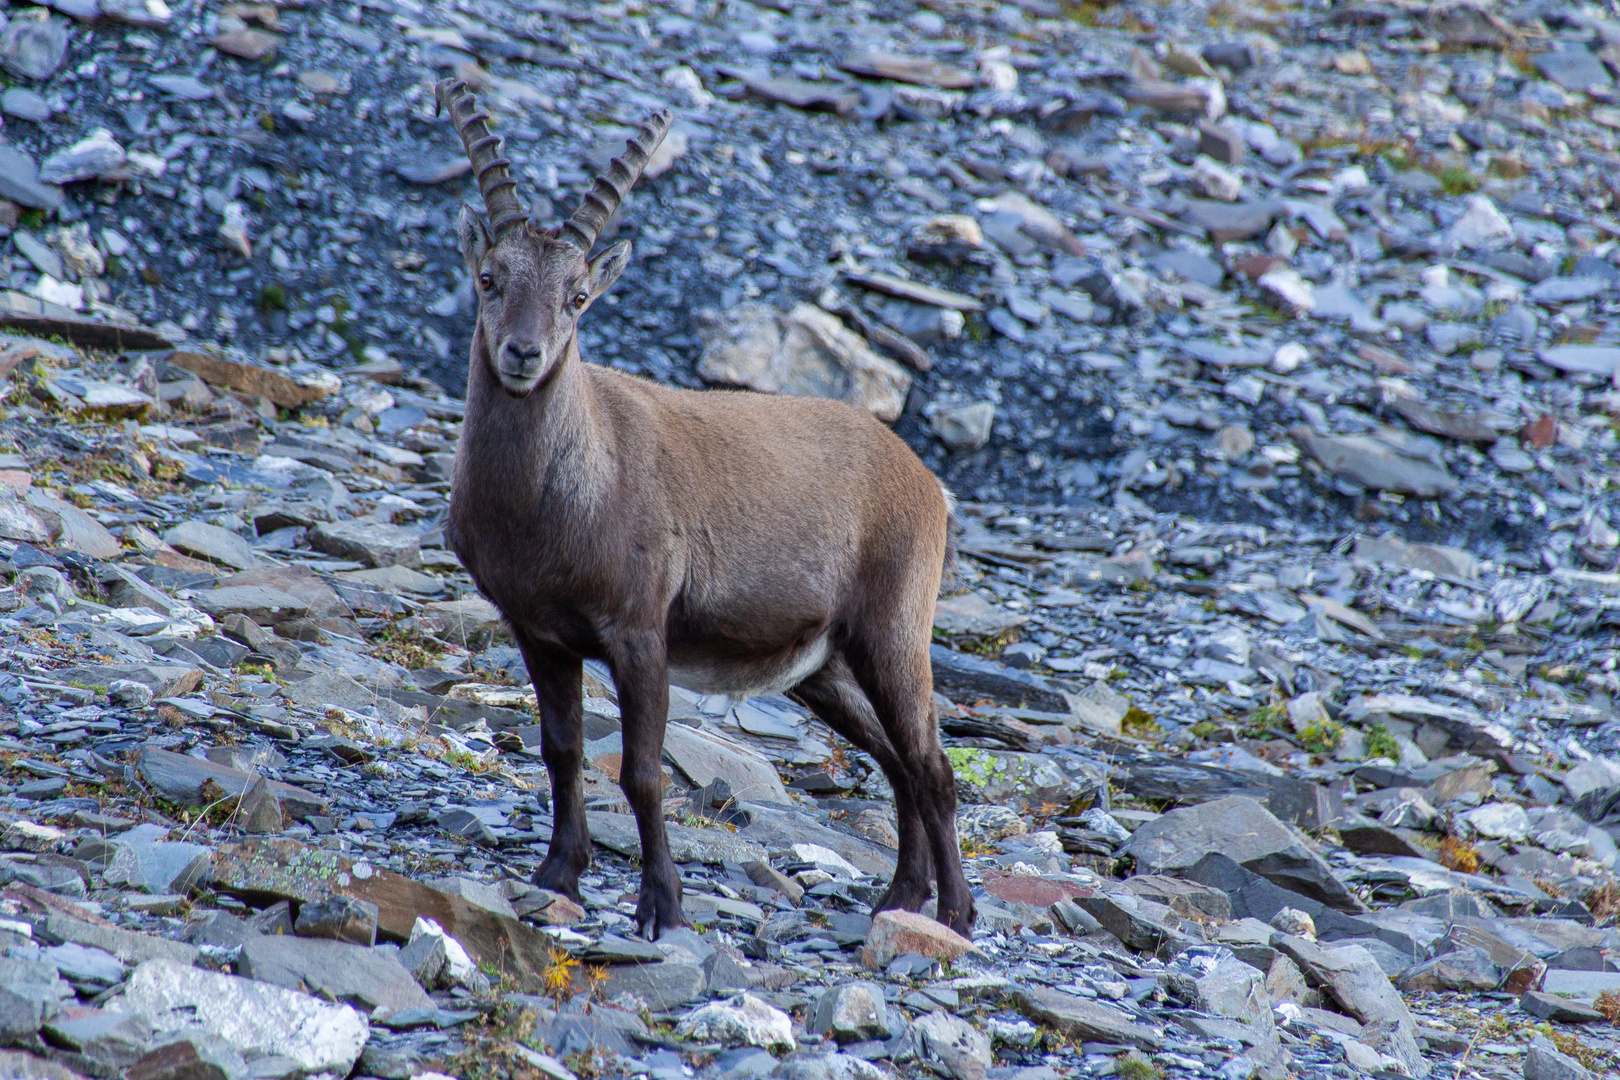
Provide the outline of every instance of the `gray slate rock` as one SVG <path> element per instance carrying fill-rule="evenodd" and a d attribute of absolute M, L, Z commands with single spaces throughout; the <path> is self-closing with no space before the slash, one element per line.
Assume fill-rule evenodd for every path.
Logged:
<path fill-rule="evenodd" d="M 0 195 L 30 208 L 52 210 L 60 206 L 63 200 L 61 190 L 38 180 L 38 166 L 35 160 L 18 146 L 0 146 Z"/>
<path fill-rule="evenodd" d="M 104 872 L 104 881 L 110 885 L 120 885 L 154 894 L 184 894 L 206 879 L 211 870 L 212 849 L 204 845 L 182 842 L 168 842 L 150 834 L 166 835 L 168 830 L 151 826 L 138 826 L 111 842 L 114 853 Z"/>
<path fill-rule="evenodd" d="M 182 965 L 191 965 L 201 955 L 195 946 L 154 935 L 113 927 L 96 925 L 56 913 L 51 913 L 34 923 L 35 937 L 51 943 L 73 943 L 100 949 L 111 954 L 127 964 L 138 965 L 157 959 L 169 960 Z"/>
<path fill-rule="evenodd" d="M 0 1039 L 8 1044 L 33 1036 L 50 1017 L 54 1016 L 61 1004 L 73 998 L 73 988 L 62 980 L 55 965 L 48 962 L 0 956 Z"/>
<path fill-rule="evenodd" d="M 662 1012 L 700 999 L 705 992 L 706 977 L 701 964 L 681 961 L 666 961 L 654 964 L 617 965 L 609 969 L 609 978 L 603 988 L 604 997 L 610 999 L 627 992 L 641 999 L 652 1012 Z"/>
<path fill-rule="evenodd" d="M 413 568 L 421 566 L 419 533 L 401 526 L 371 522 L 319 522 L 308 532 L 308 541 L 313 549 L 343 558 L 356 560 L 372 567 L 400 565 Z"/>
<path fill-rule="evenodd" d="M 992 1062 L 990 1038 L 965 1020 L 944 1011 L 932 1011 L 914 1020 L 908 1036 L 919 1058 L 935 1066 L 937 1070 L 956 1080 L 984 1080 Z"/>
<path fill-rule="evenodd" d="M 1532 990 L 1524 993 L 1519 1002 L 1521 1010 L 1537 1018 L 1557 1023 L 1603 1023 L 1606 1019 L 1603 1014 L 1585 1004 L 1542 991 Z"/>
<path fill-rule="evenodd" d="M 13 87 L 0 94 L 0 111 L 9 116 L 38 123 L 48 120 L 51 115 L 51 108 L 44 97 L 32 90 L 20 87 Z"/>
<path fill-rule="evenodd" d="M 1363 487 L 1424 498 L 1447 496 L 1456 492 L 1458 484 L 1443 462 L 1436 458 L 1406 453 L 1385 439 L 1362 435 L 1336 436 L 1320 435 L 1302 430 L 1296 433 L 1298 440 L 1327 470 Z"/>
<path fill-rule="evenodd" d="M 1279 933 L 1273 936 L 1270 944 L 1296 963 L 1312 985 L 1318 987 L 1346 1013 L 1367 1027 L 1378 1027 L 1380 1037 L 1374 1038 L 1370 1032 L 1362 1041 L 1400 1060 L 1414 1077 L 1428 1076 L 1429 1066 L 1415 1042 L 1416 1024 L 1404 1002 L 1375 958 L 1359 945 L 1328 947 L 1301 937 Z"/>
<path fill-rule="evenodd" d="M 1573 1058 L 1559 1051 L 1550 1039 L 1543 1035 L 1537 1035 L 1532 1039 L 1525 1058 L 1523 1073 L 1525 1080 L 1593 1080 L 1594 1074 Z"/>
<path fill-rule="evenodd" d="M 301 906 L 294 924 L 296 933 L 301 937 L 327 939 L 369 948 L 376 944 L 379 909 L 376 904 L 344 895 L 336 895 L 325 900 L 306 903 Z"/>
<path fill-rule="evenodd" d="M 263 561 L 242 537 L 224 528 L 200 521 L 187 521 L 168 529 L 163 535 L 164 541 L 183 553 L 208 561 L 243 570 L 262 565 Z"/>
<path fill-rule="evenodd" d="M 68 41 L 66 25 L 62 20 L 15 17 L 0 35 L 0 67 L 18 77 L 42 81 L 55 73 L 64 60 Z"/>
<path fill-rule="evenodd" d="M 1555 48 L 1535 55 L 1533 61 L 1538 70 L 1550 81 L 1567 90 L 1584 92 L 1611 86 L 1613 81 L 1604 65 L 1583 43 L 1565 41 L 1559 43 Z"/>
<path fill-rule="evenodd" d="M 150 1027 L 143 1017 L 115 1011 L 76 1011 L 76 1015 L 59 1017 L 45 1025 L 44 1034 L 51 1045 L 67 1049 L 109 1070 L 121 1071 L 133 1065 L 145 1055 L 150 1034 Z"/>
<path fill-rule="evenodd" d="M 264 983 L 184 966 L 168 960 L 154 960 L 139 966 L 110 1006 L 148 1017 L 158 1031 L 194 1035 L 199 1031 L 222 1041 L 250 1058 L 279 1057 L 290 1059 L 294 1067 L 309 1073 L 327 1072 L 347 1076 L 369 1035 L 368 1021 L 348 1005 L 328 1004 L 311 996 Z"/>
<path fill-rule="evenodd" d="M 839 1042 L 856 1042 L 886 1037 L 890 1026 L 885 998 L 881 987 L 870 982 L 856 981 L 841 984 L 827 989 L 816 1001 L 814 1013 L 807 1027 L 810 1031 L 830 1035 Z"/>
<path fill-rule="evenodd" d="M 242 797 L 260 777 L 206 760 L 147 746 L 140 751 L 136 766 L 138 773 L 144 782 L 171 800 L 185 806 L 202 806 L 215 800 L 206 798 L 205 785 L 215 786 L 226 795 Z M 302 788 L 270 780 L 267 785 L 289 815 L 299 818 L 321 813 L 328 805 L 324 798 Z"/>
<path fill-rule="evenodd" d="M 238 971 L 246 977 L 290 989 L 316 993 L 330 999 L 361 1005 L 369 1011 L 381 1007 L 391 1011 L 415 1008 L 434 1008 L 432 1000 L 402 964 L 398 953 L 338 941 L 299 937 L 263 935 L 249 940 L 243 945 Z"/>
<path fill-rule="evenodd" d="M 148 78 L 148 82 L 155 88 L 167 95 L 188 101 L 201 101 L 211 99 L 214 95 L 214 89 L 193 76 L 164 75 L 153 75 Z"/>
<path fill-rule="evenodd" d="M 765 858 L 765 848 L 722 829 L 701 829 L 668 823 L 666 827 L 672 858 L 677 862 L 700 862 L 716 864 L 728 861 L 744 863 Z M 595 843 L 632 858 L 639 858 L 641 851 L 639 832 L 633 815 L 588 811 L 586 817 L 591 838 Z"/>
<path fill-rule="evenodd" d="M 1501 971 L 1492 960 L 1490 954 L 1481 948 L 1468 948 L 1445 953 L 1407 968 L 1398 975 L 1396 983 L 1404 991 L 1445 991 L 1464 992 L 1495 991 L 1501 982 Z"/>
<path fill-rule="evenodd" d="M 64 978 L 75 984 L 105 987 L 121 982 L 127 971 L 126 965 L 106 950 L 71 942 L 42 949 L 41 958 L 55 965 Z"/>
<path fill-rule="evenodd" d="M 274 626 L 309 615 L 310 607 L 306 602 L 283 590 L 257 585 L 239 585 L 198 591 L 192 596 L 191 604 L 217 620 L 234 613 L 244 614 L 260 626 Z"/>
<path fill-rule="evenodd" d="M 1176 809 L 1138 828 L 1120 850 L 1135 857 L 1142 871 L 1175 873 L 1188 869 L 1210 853 L 1223 854 L 1241 866 L 1289 890 L 1350 914 L 1366 911 L 1366 906 L 1332 874 L 1326 862 L 1261 804 L 1246 796 L 1232 796 L 1195 806 Z"/>
<path fill-rule="evenodd" d="M 1120 1010 L 1086 998 L 1039 986 L 1020 986 L 1013 989 L 1012 1000 L 1019 1011 L 1037 1023 L 1045 1024 L 1072 1040 L 1122 1044 L 1150 1050 L 1159 1048 L 1163 1043 L 1163 1032 L 1138 1022 Z"/>

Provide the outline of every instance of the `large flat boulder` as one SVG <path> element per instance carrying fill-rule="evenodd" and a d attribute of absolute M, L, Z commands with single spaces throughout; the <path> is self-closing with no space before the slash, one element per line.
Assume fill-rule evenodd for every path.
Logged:
<path fill-rule="evenodd" d="M 1416 1022 L 1386 973 L 1369 950 L 1359 945 L 1326 946 L 1299 936 L 1278 933 L 1272 936 L 1271 945 L 1297 964 L 1309 982 L 1367 1029 L 1361 1040 L 1400 1061 L 1414 1078 L 1427 1076 L 1430 1068 L 1416 1042 Z"/>
<path fill-rule="evenodd" d="M 1127 1013 L 1096 1001 L 1053 989 L 1031 985 L 1017 987 L 1012 994 L 1013 1003 L 1021 1013 L 1038 1023 L 1046 1025 L 1075 1042 L 1087 1041 L 1125 1045 L 1151 1050 L 1163 1046 L 1163 1034 L 1160 1030 L 1138 1022 Z"/>
<path fill-rule="evenodd" d="M 240 975 L 289 989 L 316 993 L 322 997 L 365 1007 L 368 1012 L 380 1008 L 393 1012 L 405 1009 L 433 1009 L 433 1001 L 400 962 L 397 953 L 334 940 L 263 934 L 243 943 L 239 965 Z"/>
<path fill-rule="evenodd" d="M 286 1057 L 307 1073 L 328 1073 L 344 1076 L 351 1070 L 370 1034 L 367 1019 L 347 1005 L 325 1003 L 312 996 L 264 983 L 185 966 L 164 958 L 145 962 L 132 973 L 122 993 L 108 1003 L 109 1009 L 146 1017 L 156 1033 L 208 1033 L 249 1058 Z"/>
<path fill-rule="evenodd" d="M 678 722 L 667 724 L 665 732 L 664 755 L 688 781 L 701 788 L 718 778 L 729 783 L 736 799 L 750 802 L 789 805 L 791 801 L 773 764 L 757 751 L 722 737 Z"/>
<path fill-rule="evenodd" d="M 1241 866 L 1289 890 L 1344 912 L 1365 912 L 1367 907 L 1333 875 L 1326 862 L 1297 835 L 1252 797 L 1232 796 L 1193 806 L 1175 809 L 1138 828 L 1120 850 L 1135 857 L 1139 871 L 1174 873 L 1184 872 L 1210 852 L 1226 855 Z"/>
<path fill-rule="evenodd" d="M 139 776 L 150 787 L 172 801 L 185 806 L 202 806 L 218 801 L 221 796 L 241 798 L 261 777 L 207 760 L 147 746 L 141 749 L 136 766 Z M 270 781 L 267 786 L 289 816 L 299 818 L 321 813 L 327 807 L 327 799 L 305 789 L 277 781 Z"/>
<path fill-rule="evenodd" d="M 343 895 L 372 903 L 378 907 L 378 938 L 399 942 L 407 941 L 418 918 L 432 919 L 464 947 L 474 962 L 491 965 L 536 988 L 541 974 L 548 967 L 553 940 L 534 928 L 426 884 L 325 849 L 310 847 L 289 839 L 253 839 L 219 848 L 214 859 L 213 888 L 264 904 L 284 899 L 303 904 Z"/>

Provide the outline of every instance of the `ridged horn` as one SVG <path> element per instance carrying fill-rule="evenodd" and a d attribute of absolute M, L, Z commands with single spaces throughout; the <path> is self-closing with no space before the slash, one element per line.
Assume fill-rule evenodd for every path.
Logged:
<path fill-rule="evenodd" d="M 670 110 L 662 110 L 647 117 L 634 137 L 628 141 L 623 155 L 612 160 L 606 172 L 598 175 L 580 206 L 562 227 L 559 237 L 575 246 L 583 253 L 588 254 L 604 226 L 641 175 L 647 163 L 671 128 L 673 118 Z"/>
<path fill-rule="evenodd" d="M 525 223 L 529 213 L 517 195 L 516 182 L 509 174 L 510 161 L 501 155 L 502 139 L 489 131 L 490 114 L 480 108 L 476 97 L 468 91 L 464 81 L 446 78 L 435 84 L 436 113 L 447 110 L 462 140 L 480 189 L 493 233 L 498 238 L 508 231 Z"/>

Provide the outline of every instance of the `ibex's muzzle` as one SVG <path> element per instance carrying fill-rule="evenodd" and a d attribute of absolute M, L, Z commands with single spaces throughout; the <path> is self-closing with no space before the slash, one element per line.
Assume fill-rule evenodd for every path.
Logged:
<path fill-rule="evenodd" d="M 510 392 L 525 394 L 532 390 L 543 374 L 545 367 L 545 349 L 539 342 L 508 339 L 501 348 L 497 365 L 503 385 Z"/>

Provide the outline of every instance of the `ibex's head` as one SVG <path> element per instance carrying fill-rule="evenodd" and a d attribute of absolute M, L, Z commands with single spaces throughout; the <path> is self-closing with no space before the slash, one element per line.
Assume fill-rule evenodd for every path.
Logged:
<path fill-rule="evenodd" d="M 467 150 L 489 217 L 488 223 L 471 208 L 463 207 L 458 222 L 459 245 L 479 297 L 478 321 L 492 372 L 509 394 L 522 398 L 549 379 L 566 355 L 580 315 L 615 282 L 629 261 L 631 244 L 621 240 L 593 258 L 587 258 L 602 228 L 620 204 L 671 126 L 667 110 L 649 117 L 625 149 L 597 179 L 578 210 L 559 230 L 542 229 L 530 222 L 509 173 L 509 162 L 500 155 L 501 140 L 488 132 L 488 117 L 461 81 L 445 79 L 435 86 L 438 107 L 448 109 Z"/>

